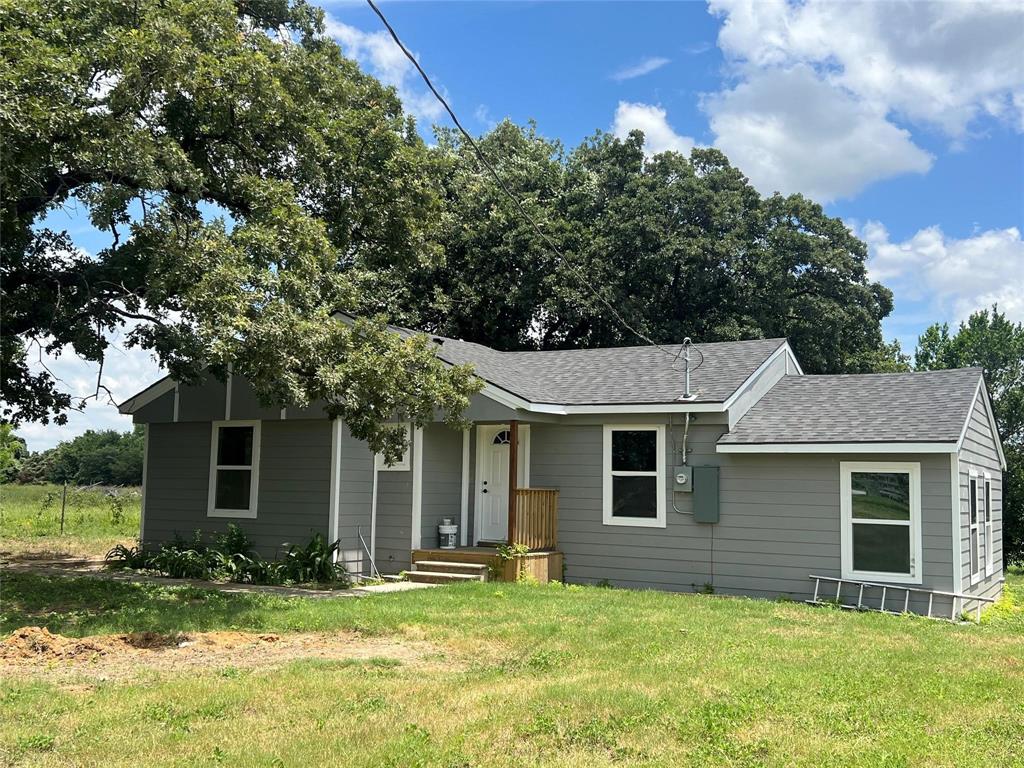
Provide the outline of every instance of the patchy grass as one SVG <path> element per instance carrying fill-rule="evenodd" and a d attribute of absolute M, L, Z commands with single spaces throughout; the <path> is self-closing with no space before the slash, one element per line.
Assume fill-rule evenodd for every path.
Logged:
<path fill-rule="evenodd" d="M 131 543 L 139 533 L 141 495 L 138 489 L 116 489 L 116 498 L 102 488 L 68 488 L 64 535 L 60 531 L 62 486 L 48 485 L 0 485 L 0 554 L 6 557 L 85 556 L 103 556 L 117 543 Z"/>
<path fill-rule="evenodd" d="M 428 642 L 459 664 L 419 667 L 393 660 L 295 658 L 273 667 L 225 666 L 175 671 L 154 667 L 127 681 L 57 675 L 40 668 L 0 680 L 0 760 L 16 765 L 180 766 L 196 764 L 262 766 L 319 764 L 329 754 L 333 764 L 349 766 L 600 766 L 621 765 L 708 766 L 1021 766 L 1024 730 L 1024 576 L 1012 573 L 1004 603 L 988 613 L 982 626 L 958 626 L 938 622 L 752 600 L 578 587 L 472 584 L 354 600 L 289 599 L 87 579 L 49 580 L 28 575 L 8 576 L 2 584 L 0 624 L 4 631 L 35 623 L 72 637 L 105 633 L 218 631 L 351 633 L 399 644 Z"/>

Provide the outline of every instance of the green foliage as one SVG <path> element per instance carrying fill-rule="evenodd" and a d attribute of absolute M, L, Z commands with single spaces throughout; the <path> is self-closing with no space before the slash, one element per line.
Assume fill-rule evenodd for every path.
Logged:
<path fill-rule="evenodd" d="M 68 482 L 74 484 L 128 485 L 141 486 L 144 445 L 143 426 L 136 426 L 132 432 L 120 433 L 114 430 L 95 431 L 89 430 L 72 440 L 60 443 L 54 450 L 47 480 L 57 483 Z"/>
<path fill-rule="evenodd" d="M 618 322 L 581 281 L 580 276 L 646 335 L 661 343 L 679 342 L 687 335 L 701 342 L 788 336 L 807 372 L 822 373 L 906 369 L 906 358 L 897 347 L 883 345 L 879 321 L 892 311 L 892 292 L 866 277 L 866 247 L 839 219 L 826 216 L 820 206 L 798 195 L 762 197 L 718 149 L 696 149 L 689 158 L 671 151 L 645 159 L 639 132 L 623 140 L 601 132 L 566 154 L 561 145 L 506 121 L 480 139 L 481 146 L 527 209 L 566 255 L 561 262 L 513 209 L 456 133 L 440 130 L 435 154 L 447 214 L 440 222 L 444 261 L 413 271 L 394 270 L 394 281 L 406 280 L 404 293 L 390 293 L 393 312 L 405 311 L 405 322 L 502 349 L 546 349 L 642 344 Z"/>
<path fill-rule="evenodd" d="M 155 551 L 148 552 L 138 547 L 116 546 L 106 554 L 108 567 L 155 571 L 172 578 L 218 580 L 258 584 L 316 583 L 347 583 L 348 576 L 343 566 L 335 563 L 334 558 L 339 548 L 339 543 L 328 544 L 319 532 L 304 546 L 285 544 L 286 552 L 280 560 L 266 561 L 256 553 L 250 540 L 240 527 L 231 522 L 226 532 L 216 535 L 212 545 L 204 545 L 202 532 L 197 530 L 189 541 L 176 534 L 174 541 L 163 545 Z"/>
<path fill-rule="evenodd" d="M 0 483 L 9 483 L 16 478 L 24 460 L 30 454 L 23 438 L 16 435 L 11 424 L 0 422 Z"/>
<path fill-rule="evenodd" d="M 983 309 L 975 312 L 951 335 L 948 324 L 933 324 L 920 336 L 915 354 L 915 365 L 918 370 L 934 370 L 975 366 L 982 367 L 991 396 L 994 414 L 1007 462 L 1003 478 L 1003 552 L 1008 563 L 1024 563 L 1024 323 L 1012 323 L 994 305 L 992 310 Z"/>
<path fill-rule="evenodd" d="M 338 581 L 345 569 L 333 560 L 339 548 L 340 542 L 327 543 L 325 538 L 317 532 L 306 546 L 289 545 L 284 557 L 281 561 L 280 574 L 284 580 L 302 583 L 309 582 L 327 582 Z"/>
<path fill-rule="evenodd" d="M 514 544 L 504 544 L 498 545 L 495 549 L 498 559 L 504 563 L 525 555 L 529 553 L 529 549 L 526 545 L 519 543 Z"/>
<path fill-rule="evenodd" d="M 6 419 L 65 422 L 68 408 L 79 406 L 48 373 L 28 369 L 29 347 L 57 350 L 69 345 L 86 360 L 103 361 L 109 331 L 139 321 L 128 342 L 152 350 L 177 381 L 194 384 L 208 369 L 223 378 L 229 365 L 252 382 L 264 405 L 303 406 L 320 399 L 375 450 L 397 456 L 400 441 L 383 423 L 395 413 L 422 426 L 440 408 L 454 423 L 478 385 L 466 369 L 443 367 L 424 339 L 395 339 L 373 320 L 351 326 L 331 318 L 338 307 L 371 316 L 380 308 L 372 293 L 386 271 L 408 268 L 437 256 L 429 231 L 439 214 L 437 193 L 425 170 L 432 160 L 393 90 L 361 72 L 324 32 L 322 12 L 301 0 L 250 2 L 226 0 L 67 0 L 28 0 L 0 5 L 1 86 L 5 97 L 0 116 L 0 185 L 4 190 L 1 223 L 0 386 Z M 89 255 L 78 249 L 70 234 L 42 224 L 51 210 L 76 204 L 111 243 Z"/>

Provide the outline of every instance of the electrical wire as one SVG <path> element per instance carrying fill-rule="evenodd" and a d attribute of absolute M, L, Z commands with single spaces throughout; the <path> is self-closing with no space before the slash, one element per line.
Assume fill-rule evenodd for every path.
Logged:
<path fill-rule="evenodd" d="M 459 131 L 473 149 L 479 161 L 490 174 L 499 187 L 513 204 L 519 215 L 528 222 L 558 259 L 570 269 L 595 298 L 603 304 L 620 324 L 639 338 L 670 357 L 677 357 L 677 354 L 662 346 L 628 323 L 610 301 L 602 295 L 587 279 L 582 270 L 565 257 L 548 235 L 541 229 L 490 163 L 473 137 L 463 126 L 454 111 L 435 87 L 429 77 L 416 59 L 400 39 L 397 33 L 374 0 L 366 0 L 369 6 L 379 18 L 395 43 L 406 57 L 413 65 L 428 88 L 445 110 Z"/>

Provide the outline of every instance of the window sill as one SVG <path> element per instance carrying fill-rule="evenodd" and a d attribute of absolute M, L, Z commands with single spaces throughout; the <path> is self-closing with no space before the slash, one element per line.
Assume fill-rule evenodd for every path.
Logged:
<path fill-rule="evenodd" d="M 256 519 L 257 515 L 256 510 L 238 510 L 216 509 L 208 510 L 208 517 L 227 518 L 252 519 Z"/>
<path fill-rule="evenodd" d="M 666 528 L 666 522 L 664 519 L 650 518 L 607 518 L 603 520 L 603 525 L 607 526 L 626 527 L 651 528 Z"/>
<path fill-rule="evenodd" d="M 888 583 L 909 586 L 922 586 L 922 580 L 915 576 L 907 574 L 872 572 L 842 571 L 842 579 L 846 580 L 871 582 L 880 583 Z"/>

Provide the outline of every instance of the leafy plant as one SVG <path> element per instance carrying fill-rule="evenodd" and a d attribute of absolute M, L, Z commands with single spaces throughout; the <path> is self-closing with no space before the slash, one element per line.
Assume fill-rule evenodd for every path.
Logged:
<path fill-rule="evenodd" d="M 335 562 L 335 555 L 338 551 L 340 542 L 328 544 L 323 536 L 317 532 L 306 546 L 289 545 L 281 564 L 281 569 L 284 580 L 296 582 L 332 582 L 344 580 L 345 570 Z"/>
<path fill-rule="evenodd" d="M 328 544 L 321 534 L 317 534 L 304 546 L 286 544 L 287 551 L 281 560 L 264 560 L 254 549 L 251 541 L 239 526 L 230 523 L 226 532 L 216 535 L 212 545 L 203 544 L 202 531 L 195 531 L 191 541 L 177 534 L 173 541 L 163 545 L 155 552 L 146 552 L 137 547 L 116 546 L 105 556 L 108 566 L 114 568 L 150 569 L 172 578 L 227 580 L 242 583 L 275 585 L 285 583 L 347 583 L 347 571 L 334 561 L 340 542 Z"/>
<path fill-rule="evenodd" d="M 114 568 L 125 568 L 138 570 L 150 567 L 148 554 L 140 547 L 128 547 L 122 544 L 118 544 L 109 551 L 105 556 L 105 561 L 108 566 Z"/>

